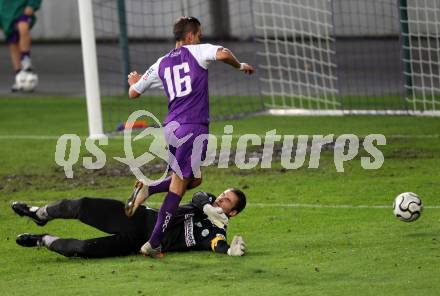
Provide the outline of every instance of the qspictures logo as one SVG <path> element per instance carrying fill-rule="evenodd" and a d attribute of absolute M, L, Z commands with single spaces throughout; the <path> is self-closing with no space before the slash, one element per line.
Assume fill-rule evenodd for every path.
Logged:
<path fill-rule="evenodd" d="M 173 152 L 183 145 L 190 146 L 191 150 L 186 161 L 190 162 L 193 175 L 198 179 L 201 175 L 201 167 L 216 166 L 220 168 L 228 168 L 232 165 L 242 170 L 247 170 L 259 167 L 263 169 L 271 169 L 274 162 L 279 162 L 284 169 L 291 170 L 297 169 L 307 166 L 310 170 L 319 168 L 322 151 L 332 152 L 334 165 L 337 172 L 343 173 L 345 163 L 356 159 L 362 148 L 365 152 L 360 158 L 360 165 L 363 169 L 372 170 L 381 168 L 384 162 L 384 156 L 378 146 L 386 145 L 386 137 L 381 134 L 369 134 L 362 138 L 354 134 L 343 134 L 336 137 L 334 134 L 324 135 L 278 135 L 276 129 L 269 130 L 264 135 L 250 134 L 235 135 L 233 125 L 225 125 L 223 129 L 223 135 L 205 134 L 199 134 L 195 138 L 191 132 L 180 138 L 176 136 L 176 132 L 182 127 L 178 122 L 173 121 L 162 127 L 160 121 L 151 113 L 145 110 L 137 110 L 129 116 L 123 135 L 124 157 L 113 158 L 127 166 L 136 178 L 148 184 L 165 178 L 169 168 L 179 176 L 183 177 L 181 165 Z M 57 141 L 55 156 L 55 162 L 63 168 L 67 178 L 74 178 L 73 165 L 78 164 L 82 142 L 80 136 L 73 134 L 63 134 Z M 83 157 L 82 164 L 85 169 L 96 170 L 103 168 L 106 164 L 106 155 L 100 147 L 108 145 L 108 137 L 96 140 L 86 139 L 84 144 L 87 151 L 93 156 Z M 144 174 L 141 169 L 144 165 L 157 160 L 167 163 L 159 178 L 154 180 Z M 146 118 L 152 125 L 133 137 L 133 124 L 140 118 Z M 151 140 L 143 153 L 136 157 L 133 148 L 133 143 L 145 138 Z"/>

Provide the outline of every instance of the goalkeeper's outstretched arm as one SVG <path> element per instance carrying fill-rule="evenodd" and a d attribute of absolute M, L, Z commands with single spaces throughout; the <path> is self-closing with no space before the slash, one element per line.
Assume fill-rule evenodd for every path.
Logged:
<path fill-rule="evenodd" d="M 240 62 L 230 50 L 226 48 L 219 48 L 217 51 L 216 55 L 216 59 L 217 61 L 221 61 L 234 67 L 247 74 L 252 74 L 256 71 L 255 70 L 252 66 L 246 63 L 240 63 Z"/>
<path fill-rule="evenodd" d="M 216 236 L 215 238 L 211 240 L 211 248 L 214 252 L 227 254 L 230 256 L 243 256 L 245 253 L 246 245 L 242 237 L 235 235 L 231 243 L 231 245 L 228 245 L 224 237 L 220 236 Z"/>

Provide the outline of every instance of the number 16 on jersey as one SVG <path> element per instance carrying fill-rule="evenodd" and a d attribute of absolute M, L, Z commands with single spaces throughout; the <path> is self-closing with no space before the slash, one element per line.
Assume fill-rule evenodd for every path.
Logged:
<path fill-rule="evenodd" d="M 187 62 L 172 66 L 173 75 L 171 75 L 171 67 L 166 67 L 164 71 L 164 76 L 166 83 L 170 101 L 172 101 L 176 97 L 182 97 L 190 94 L 192 90 L 191 85 L 191 78 L 189 74 L 188 74 L 190 70 L 189 65 Z"/>

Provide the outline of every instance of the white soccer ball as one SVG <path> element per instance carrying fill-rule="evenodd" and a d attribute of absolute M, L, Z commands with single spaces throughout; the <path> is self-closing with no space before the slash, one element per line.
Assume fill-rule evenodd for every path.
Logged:
<path fill-rule="evenodd" d="M 38 75 L 35 73 L 31 72 L 21 71 L 16 76 L 16 84 L 20 90 L 28 92 L 30 92 L 34 91 L 38 84 Z"/>
<path fill-rule="evenodd" d="M 423 210 L 423 204 L 419 196 L 412 192 L 405 192 L 398 195 L 395 199 L 393 206 L 393 212 L 396 217 L 403 221 L 407 222 L 411 222 L 417 220 L 420 216 Z"/>

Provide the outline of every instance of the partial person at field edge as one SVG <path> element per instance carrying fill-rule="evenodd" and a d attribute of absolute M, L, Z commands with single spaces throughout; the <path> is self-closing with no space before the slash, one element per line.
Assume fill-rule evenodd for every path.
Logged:
<path fill-rule="evenodd" d="M 31 36 L 30 31 L 36 21 L 35 12 L 40 8 L 42 0 L 0 0 L 0 27 L 3 31 L 7 42 L 9 46 L 10 55 L 15 76 L 22 77 L 26 74 L 33 73 L 31 57 Z M 12 88 L 12 92 L 21 90 L 15 79 Z"/>

